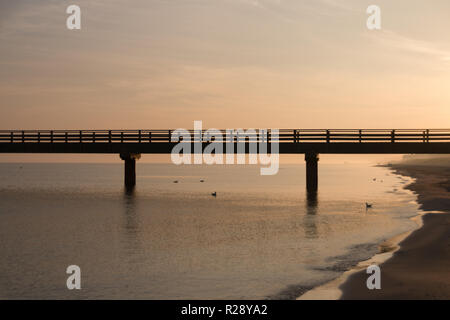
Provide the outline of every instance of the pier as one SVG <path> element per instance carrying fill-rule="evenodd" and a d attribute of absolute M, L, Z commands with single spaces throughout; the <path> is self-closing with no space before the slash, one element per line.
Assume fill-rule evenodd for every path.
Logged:
<path fill-rule="evenodd" d="M 307 189 L 308 193 L 315 193 L 318 189 L 318 163 L 320 154 L 450 154 L 450 129 L 280 129 L 279 134 L 273 135 L 268 129 L 266 141 L 260 141 L 260 136 L 250 132 L 234 135 L 221 141 L 205 138 L 205 129 L 200 133 L 193 130 L 187 130 L 194 137 L 190 140 L 173 139 L 174 130 L 170 129 L 158 130 L 0 130 L 0 153 L 32 153 L 117 154 L 125 162 L 124 183 L 127 188 L 133 188 L 136 183 L 136 162 L 142 154 L 170 154 L 174 146 L 179 143 L 188 144 L 201 144 L 201 151 L 211 143 L 222 143 L 224 151 L 231 146 L 235 153 L 250 153 L 257 152 L 261 142 L 267 143 L 267 153 L 272 151 L 272 144 L 277 143 L 279 154 L 303 154 L 306 162 L 306 169 Z M 226 129 L 219 131 L 225 133 Z"/>

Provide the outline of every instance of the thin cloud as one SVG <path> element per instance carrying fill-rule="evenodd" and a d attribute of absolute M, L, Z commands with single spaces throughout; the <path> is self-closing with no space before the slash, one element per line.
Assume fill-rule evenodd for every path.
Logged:
<path fill-rule="evenodd" d="M 450 61 L 450 50 L 442 48 L 436 43 L 410 38 L 389 30 L 382 30 L 378 32 L 371 32 L 370 37 L 375 41 L 379 43 L 384 46 L 388 46 L 394 48 L 411 53 L 420 54 L 437 59 L 443 61 Z"/>
<path fill-rule="evenodd" d="M 358 5 L 353 5 L 347 1 L 333 0 L 308 0 L 304 1 L 292 0 L 237 0 L 240 2 L 268 12 L 288 22 L 294 23 L 299 22 L 306 16 L 310 17 L 323 16 L 332 17 L 337 15 L 359 13 L 360 9 Z"/>

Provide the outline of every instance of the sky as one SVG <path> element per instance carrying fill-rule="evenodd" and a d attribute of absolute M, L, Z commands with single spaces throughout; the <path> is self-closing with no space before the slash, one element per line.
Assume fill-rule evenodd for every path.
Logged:
<path fill-rule="evenodd" d="M 0 0 L 0 129 L 140 129 L 191 128 L 194 120 L 202 120 L 205 128 L 448 128 L 450 115 L 450 2 L 446 0 L 423 1 L 419 0 L 231 0 Z M 73 3 L 81 7 L 81 30 L 67 30 L 66 25 L 66 8 Z M 367 30 L 367 7 L 374 4 L 381 8 L 381 30 Z"/>

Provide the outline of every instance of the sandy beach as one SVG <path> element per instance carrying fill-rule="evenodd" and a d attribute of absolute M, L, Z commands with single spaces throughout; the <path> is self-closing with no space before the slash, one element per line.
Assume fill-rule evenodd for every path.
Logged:
<path fill-rule="evenodd" d="M 354 273 L 338 288 L 342 290 L 341 299 L 450 299 L 450 158 L 441 158 L 443 159 L 413 160 L 389 166 L 397 173 L 415 178 L 415 182 L 406 187 L 418 194 L 418 201 L 424 211 L 429 211 L 423 217 L 423 223 L 422 227 L 413 232 L 400 243 L 400 248 L 394 252 L 392 257 L 380 265 L 381 271 L 381 290 L 367 290 L 366 283 L 368 276 L 364 270 Z"/>

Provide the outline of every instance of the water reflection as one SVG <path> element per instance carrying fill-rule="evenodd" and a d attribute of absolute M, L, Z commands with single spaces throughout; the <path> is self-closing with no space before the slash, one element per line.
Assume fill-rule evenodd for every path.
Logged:
<path fill-rule="evenodd" d="M 124 213 L 124 222 L 123 227 L 125 238 L 125 250 L 129 253 L 133 254 L 139 252 L 141 247 L 139 236 L 140 234 L 140 222 L 137 208 L 136 199 L 136 193 L 134 189 L 129 189 L 125 188 L 124 193 L 123 199 Z"/>
<path fill-rule="evenodd" d="M 305 237 L 309 239 L 313 239 L 318 237 L 317 221 L 316 220 L 317 216 L 318 204 L 318 195 L 315 191 L 314 193 L 307 193 L 306 210 L 306 214 L 304 218 Z"/>
<path fill-rule="evenodd" d="M 316 192 L 307 192 L 307 209 L 312 211 L 311 213 L 308 211 L 308 214 L 316 214 L 318 212 L 316 212 L 318 204 L 318 193 Z"/>

